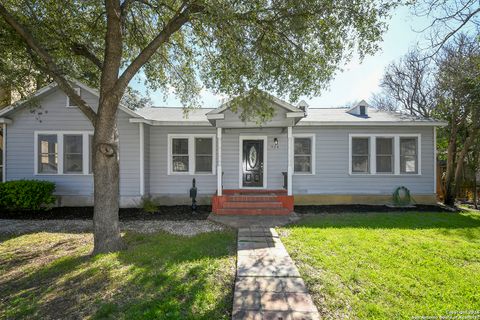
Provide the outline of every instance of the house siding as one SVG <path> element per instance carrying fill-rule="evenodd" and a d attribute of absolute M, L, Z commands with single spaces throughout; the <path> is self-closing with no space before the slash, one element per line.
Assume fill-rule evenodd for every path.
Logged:
<path fill-rule="evenodd" d="M 398 186 L 405 186 L 414 194 L 434 194 L 434 158 L 433 127 L 327 127 L 293 128 L 293 134 L 300 133 L 313 133 L 316 137 L 316 175 L 293 175 L 293 194 L 345 194 L 362 195 L 367 194 L 376 195 L 391 195 Z M 349 134 L 421 134 L 421 175 L 349 175 Z"/>
<path fill-rule="evenodd" d="M 149 188 L 150 192 L 153 196 L 164 195 L 180 195 L 188 199 L 189 191 L 191 187 L 193 178 L 195 178 L 199 195 L 213 195 L 216 190 L 216 175 L 208 174 L 196 174 L 188 175 L 168 174 L 168 134 L 216 134 L 216 129 L 212 127 L 195 127 L 191 128 L 187 127 L 166 127 L 152 126 L 150 129 L 150 177 Z"/>
<path fill-rule="evenodd" d="M 76 108 L 66 108 L 66 95 L 58 89 L 53 89 L 50 93 L 36 100 L 36 108 L 28 107 L 21 108 L 12 115 L 13 122 L 7 126 L 7 131 L 6 180 L 31 179 L 48 180 L 56 183 L 56 195 L 93 196 L 93 175 L 34 175 L 34 168 L 34 131 L 93 131 L 92 125 L 80 110 Z M 138 163 L 139 139 L 138 125 L 129 123 L 129 117 L 126 113 L 119 111 L 118 123 L 120 146 L 120 175 L 121 195 L 139 195 L 139 168 Z M 81 93 L 83 99 L 96 110 L 98 103 L 98 98 L 83 89 Z"/>

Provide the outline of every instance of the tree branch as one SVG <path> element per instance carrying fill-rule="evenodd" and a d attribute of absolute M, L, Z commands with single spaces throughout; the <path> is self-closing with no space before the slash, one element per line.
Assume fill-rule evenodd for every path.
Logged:
<path fill-rule="evenodd" d="M 74 54 L 82 56 L 88 59 L 89 60 L 100 69 L 104 68 L 103 67 L 103 62 L 94 54 L 86 47 L 88 46 L 78 43 L 72 43 L 71 48 Z"/>
<path fill-rule="evenodd" d="M 45 69 L 48 73 L 70 99 L 76 103 L 79 108 L 91 122 L 95 126 L 96 115 L 95 111 L 78 95 L 76 93 L 49 53 L 38 43 L 27 29 L 12 16 L 2 4 L 0 4 L 0 15 L 12 28 L 22 40 L 26 43 L 28 47 L 36 53 L 45 64 Z"/>
<path fill-rule="evenodd" d="M 145 47 L 125 70 L 119 78 L 114 89 L 121 91 L 125 89 L 130 81 L 144 64 L 148 61 L 161 45 L 168 41 L 171 35 L 180 29 L 185 23 L 189 21 L 191 14 L 201 12 L 205 7 L 193 4 L 178 13 L 168 22 L 160 33 Z"/>

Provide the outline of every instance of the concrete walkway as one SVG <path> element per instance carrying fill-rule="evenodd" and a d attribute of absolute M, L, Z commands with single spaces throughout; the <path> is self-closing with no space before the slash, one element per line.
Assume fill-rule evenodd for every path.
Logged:
<path fill-rule="evenodd" d="M 238 229 L 237 270 L 232 316 L 233 320 L 242 319 L 275 319 L 279 320 L 308 319 L 320 319 L 319 314 L 296 267 L 274 229 L 259 226 Z"/>

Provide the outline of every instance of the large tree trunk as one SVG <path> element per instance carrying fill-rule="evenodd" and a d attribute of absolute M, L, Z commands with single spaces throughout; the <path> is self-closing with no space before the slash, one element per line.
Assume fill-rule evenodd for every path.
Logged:
<path fill-rule="evenodd" d="M 453 186 L 453 194 L 455 198 L 458 194 L 459 190 L 462 183 L 463 178 L 462 174 L 465 161 L 467 153 L 469 150 L 476 136 L 477 132 L 477 130 L 475 130 L 470 133 L 470 135 L 465 141 L 462 149 L 458 155 L 456 162 L 455 176 Z"/>
<path fill-rule="evenodd" d="M 99 110 L 94 137 L 94 210 L 94 247 L 93 254 L 118 251 L 126 247 L 120 235 L 119 220 L 119 149 L 116 109 L 115 101 L 107 101 L 111 99 L 107 99 Z"/>
<path fill-rule="evenodd" d="M 473 184 L 474 186 L 473 190 L 474 192 L 473 198 L 474 206 L 475 209 L 478 209 L 478 196 L 477 179 L 477 171 L 475 171 L 474 174 Z"/>
<path fill-rule="evenodd" d="M 453 126 L 452 130 L 451 130 L 449 142 L 447 152 L 447 165 L 445 177 L 445 187 L 444 202 L 446 205 L 453 206 L 455 201 L 455 197 L 456 197 L 454 189 L 454 184 L 453 186 L 456 152 L 456 137 L 457 133 L 456 126 Z"/>

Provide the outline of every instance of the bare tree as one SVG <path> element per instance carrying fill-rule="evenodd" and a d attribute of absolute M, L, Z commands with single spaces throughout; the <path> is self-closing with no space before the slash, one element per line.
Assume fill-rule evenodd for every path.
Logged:
<path fill-rule="evenodd" d="M 434 57 L 450 40 L 454 39 L 457 34 L 466 33 L 477 35 L 480 27 L 480 4 L 478 0 L 424 0 L 422 1 L 416 1 L 413 6 L 413 13 L 420 17 L 426 17 L 433 20 L 428 26 L 418 32 L 428 32 L 430 43 L 429 49 L 431 49 L 430 57 Z"/>
<path fill-rule="evenodd" d="M 423 59 L 418 50 L 414 50 L 409 52 L 397 62 L 391 63 L 386 69 L 380 85 L 382 91 L 374 96 L 372 104 L 380 109 L 387 110 L 401 111 L 413 115 L 427 117 L 431 116 L 432 111 L 435 106 L 435 98 L 434 100 L 435 86 L 432 75 L 434 70 L 430 59 Z"/>

